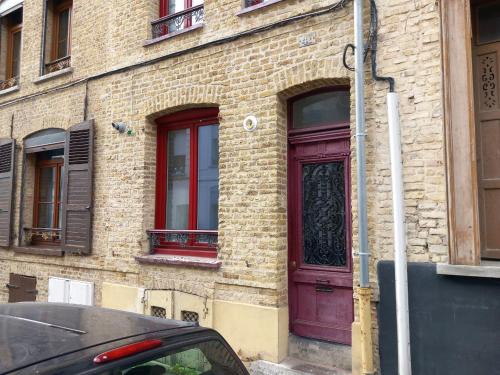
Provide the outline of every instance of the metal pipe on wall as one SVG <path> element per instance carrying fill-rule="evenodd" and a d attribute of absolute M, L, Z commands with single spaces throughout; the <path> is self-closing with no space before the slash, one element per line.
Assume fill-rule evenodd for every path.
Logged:
<path fill-rule="evenodd" d="M 360 266 L 360 279 L 358 291 L 359 301 L 361 340 L 362 374 L 374 374 L 372 335 L 371 293 L 369 277 L 369 255 L 367 225 L 366 173 L 365 139 L 366 135 L 365 125 L 364 76 L 364 59 L 365 49 L 363 37 L 363 0 L 354 0 L 354 7 L 355 61 L 355 91 L 356 113 L 356 148 L 357 182 L 358 224 L 358 239 Z"/>
<path fill-rule="evenodd" d="M 398 371 L 399 375 L 411 375 L 411 364 L 410 341 L 409 318 L 408 287 L 406 246 L 406 228 L 404 202 L 403 173 L 402 167 L 401 144 L 398 96 L 395 92 L 388 92 L 387 97 L 389 134 L 391 165 L 391 175 L 392 181 L 393 203 L 394 237 L 394 246 L 396 309 L 398 352 Z"/>
<path fill-rule="evenodd" d="M 358 230 L 359 251 L 360 263 L 360 287 L 366 288 L 370 286 L 369 279 L 369 254 L 367 234 L 367 215 L 366 192 L 366 172 L 365 139 L 366 135 L 365 126 L 364 75 L 364 51 L 363 28 L 363 0 L 354 0 L 355 46 L 355 90 L 356 112 L 356 153 L 357 175 Z"/>

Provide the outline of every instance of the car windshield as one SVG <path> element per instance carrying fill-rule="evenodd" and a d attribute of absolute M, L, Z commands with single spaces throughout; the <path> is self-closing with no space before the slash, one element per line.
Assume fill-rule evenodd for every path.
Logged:
<path fill-rule="evenodd" d="M 131 365 L 121 366 L 110 371 L 103 372 L 101 375 L 244 375 L 237 361 L 221 342 L 217 340 L 211 340 L 175 349 L 154 357 L 147 361 L 143 361 Z"/>

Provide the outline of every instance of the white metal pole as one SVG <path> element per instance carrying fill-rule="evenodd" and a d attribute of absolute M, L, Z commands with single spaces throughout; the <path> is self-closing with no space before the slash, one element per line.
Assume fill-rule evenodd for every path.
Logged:
<path fill-rule="evenodd" d="M 387 94 L 388 116 L 390 147 L 393 202 L 394 236 L 395 285 L 396 299 L 397 334 L 398 348 L 398 369 L 399 375 L 411 375 L 411 363 L 409 319 L 408 294 L 407 259 L 406 252 L 406 231 L 402 164 L 401 147 L 400 124 L 398 102 L 398 97 L 396 93 L 391 92 Z"/>
<path fill-rule="evenodd" d="M 370 287 L 369 278 L 369 257 L 367 220 L 366 187 L 366 169 L 365 142 L 366 132 L 365 128 L 364 67 L 363 12 L 363 0 L 354 0 L 354 7 L 355 47 L 355 79 L 356 121 L 356 138 L 357 190 L 358 212 L 358 233 L 359 247 L 360 269 L 360 286 L 365 288 Z"/>

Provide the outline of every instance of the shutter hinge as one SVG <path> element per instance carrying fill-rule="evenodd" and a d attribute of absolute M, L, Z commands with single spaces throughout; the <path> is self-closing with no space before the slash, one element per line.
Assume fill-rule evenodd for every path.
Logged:
<path fill-rule="evenodd" d="M 9 284 L 6 284 L 6 287 L 10 289 L 19 289 L 19 286 L 11 284 L 7 283 Z"/>

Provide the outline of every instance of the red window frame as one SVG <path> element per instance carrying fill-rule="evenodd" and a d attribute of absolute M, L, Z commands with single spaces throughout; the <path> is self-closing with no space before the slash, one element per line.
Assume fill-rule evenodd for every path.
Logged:
<path fill-rule="evenodd" d="M 156 120 L 158 126 L 157 133 L 157 155 L 156 178 L 155 223 L 155 229 L 161 230 L 166 228 L 167 188 L 168 146 L 168 132 L 174 130 L 185 129 L 190 128 L 190 166 L 188 225 L 188 230 L 193 231 L 197 230 L 198 190 L 198 130 L 201 126 L 208 125 L 219 125 L 219 112 L 218 108 L 202 108 L 200 109 L 192 109 L 179 112 L 165 116 Z M 178 243 L 172 242 L 162 242 L 158 248 L 154 249 L 155 253 L 161 253 L 179 255 L 213 257 L 217 256 L 216 249 L 205 244 L 191 241 L 186 245 L 182 246 Z"/>

